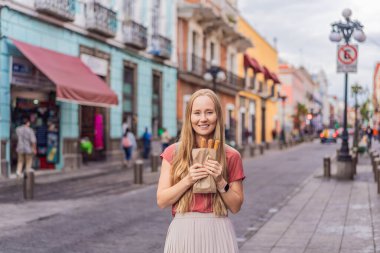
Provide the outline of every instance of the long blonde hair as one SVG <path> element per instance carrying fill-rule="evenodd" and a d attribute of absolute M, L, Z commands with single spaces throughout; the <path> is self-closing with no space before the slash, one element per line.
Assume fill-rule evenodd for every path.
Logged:
<path fill-rule="evenodd" d="M 192 127 L 191 120 L 191 113 L 193 105 L 195 99 L 201 96 L 207 96 L 212 100 L 215 106 L 215 110 L 217 117 L 217 121 L 214 133 L 214 139 L 220 140 L 221 144 L 217 152 L 217 161 L 219 161 L 223 167 L 222 177 L 227 181 L 226 159 L 225 146 L 223 145 L 225 141 L 224 130 L 224 123 L 222 110 L 220 102 L 218 98 L 214 92 L 208 89 L 201 89 L 192 94 L 186 108 L 185 119 L 182 128 L 178 147 L 173 160 L 173 164 L 171 172 L 172 184 L 174 185 L 186 176 L 187 176 L 189 168 L 192 163 L 192 149 L 196 147 L 195 137 L 195 133 Z M 176 212 L 183 213 L 190 211 L 190 204 L 193 202 L 194 194 L 191 186 L 181 197 L 176 204 Z M 227 209 L 218 191 L 212 198 L 213 213 L 218 216 L 223 216 L 227 215 Z"/>

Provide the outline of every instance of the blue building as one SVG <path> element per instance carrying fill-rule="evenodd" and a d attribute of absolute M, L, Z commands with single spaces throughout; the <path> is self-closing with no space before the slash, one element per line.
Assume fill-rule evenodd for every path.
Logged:
<path fill-rule="evenodd" d="M 120 139 L 122 135 L 122 124 L 127 125 L 139 138 L 143 133 L 146 126 L 156 137 L 159 128 L 166 127 L 173 137 L 176 132 L 176 84 L 177 76 L 175 50 L 176 5 L 174 0 L 161 1 L 133 0 L 96 1 L 54 0 L 16 0 L 3 2 L 0 6 L 0 24 L 1 28 L 0 51 L 0 147 L 1 175 L 8 176 L 15 172 L 15 165 L 17 160 L 15 128 L 19 125 L 24 117 L 28 117 L 37 136 L 37 154 L 33 165 L 34 169 L 74 169 L 81 166 L 83 159 L 93 161 L 121 161 Z M 89 140 L 93 146 L 93 153 L 83 156 L 80 149 L 80 140 Z"/>

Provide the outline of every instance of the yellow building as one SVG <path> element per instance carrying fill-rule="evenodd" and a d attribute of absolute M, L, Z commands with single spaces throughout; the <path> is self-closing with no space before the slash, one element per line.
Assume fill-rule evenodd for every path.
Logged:
<path fill-rule="evenodd" d="M 244 53 L 240 53 L 237 57 L 239 75 L 245 77 L 245 89 L 239 92 L 236 103 L 237 105 L 240 125 L 237 131 L 237 140 L 239 145 L 244 145 L 250 143 L 267 143 L 273 141 L 272 134 L 272 130 L 277 129 L 278 122 L 277 115 L 278 105 L 279 101 L 277 92 L 279 82 L 276 74 L 278 70 L 278 51 L 273 47 L 244 19 L 241 16 L 238 21 L 238 32 L 243 34 L 254 43 L 254 47 L 248 48 Z"/>

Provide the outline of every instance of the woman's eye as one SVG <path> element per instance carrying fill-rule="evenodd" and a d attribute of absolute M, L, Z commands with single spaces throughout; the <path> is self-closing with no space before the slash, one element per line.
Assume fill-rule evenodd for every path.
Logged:
<path fill-rule="evenodd" d="M 209 115 L 212 115 L 213 113 L 214 112 L 210 111 L 206 113 Z"/>
<path fill-rule="evenodd" d="M 200 112 L 195 112 L 192 114 L 199 115 L 200 115 Z"/>

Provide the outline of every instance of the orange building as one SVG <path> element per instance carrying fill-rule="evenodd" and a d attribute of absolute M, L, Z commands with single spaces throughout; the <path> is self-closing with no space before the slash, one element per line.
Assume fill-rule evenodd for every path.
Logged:
<path fill-rule="evenodd" d="M 178 3 L 177 45 L 178 51 L 177 120 L 180 128 L 183 121 L 185 108 L 190 96 L 197 90 L 203 88 L 209 88 L 214 90 L 220 98 L 223 107 L 226 124 L 226 139 L 231 144 L 236 144 L 235 133 L 238 124 L 235 111 L 236 109 L 236 97 L 239 91 L 244 89 L 244 78 L 238 76 L 238 54 L 244 51 L 253 44 L 237 30 L 237 24 L 239 17 L 236 1 L 228 0 L 208 0 L 204 1 L 198 0 L 183 0 Z M 204 77 L 206 72 L 210 72 L 212 66 L 225 74 L 224 80 L 217 80 L 216 75 L 214 75 L 216 81 L 207 81 Z"/>

